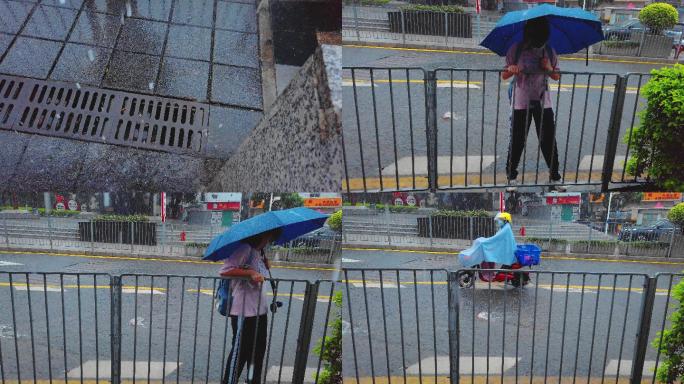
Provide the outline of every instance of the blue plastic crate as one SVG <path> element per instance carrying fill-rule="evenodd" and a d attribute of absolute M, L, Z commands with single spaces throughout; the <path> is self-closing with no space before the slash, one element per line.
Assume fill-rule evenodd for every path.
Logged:
<path fill-rule="evenodd" d="M 523 266 L 531 266 L 540 264 L 541 252 L 541 248 L 534 244 L 522 244 L 517 246 L 515 254 L 519 264 Z"/>

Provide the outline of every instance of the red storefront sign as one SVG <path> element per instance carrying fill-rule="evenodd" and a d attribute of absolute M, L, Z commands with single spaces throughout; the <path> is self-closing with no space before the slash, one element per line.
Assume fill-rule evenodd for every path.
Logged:
<path fill-rule="evenodd" d="M 236 211 L 240 209 L 240 202 L 208 202 L 207 205 L 207 210 L 220 211 L 230 211 L 228 210 Z"/>
<path fill-rule="evenodd" d="M 572 204 L 577 205 L 581 203 L 581 195 L 572 195 L 568 196 L 546 196 L 546 205 L 565 205 Z"/>

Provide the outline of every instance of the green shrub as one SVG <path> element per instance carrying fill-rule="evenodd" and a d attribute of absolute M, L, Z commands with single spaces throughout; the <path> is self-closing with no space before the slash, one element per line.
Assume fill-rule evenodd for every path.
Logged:
<path fill-rule="evenodd" d="M 633 176 L 640 176 L 647 174 L 657 187 L 670 191 L 679 191 L 684 190 L 684 151 L 681 150 L 684 140 L 684 65 L 676 64 L 672 67 L 665 67 L 651 71 L 652 78 L 643 86 L 643 95 L 647 101 L 647 106 L 640 114 L 640 125 L 629 130 L 624 137 L 625 142 L 630 143 L 630 151 L 632 155 L 626 165 L 626 171 Z"/>
<path fill-rule="evenodd" d="M 341 315 L 342 305 L 342 291 L 336 291 L 332 298 L 334 306 L 335 312 L 332 319 L 328 325 L 329 331 L 324 340 L 319 340 L 317 344 L 314 348 L 314 353 L 320 357 L 323 363 L 323 367 L 316 379 L 317 383 L 324 384 L 342 384 L 342 319 Z"/>
<path fill-rule="evenodd" d="M 678 12 L 672 5 L 665 3 L 659 3 L 661 2 L 649 4 L 640 11 L 638 16 L 640 21 L 653 32 L 659 34 L 664 30 L 671 28 L 678 22 Z"/>
<path fill-rule="evenodd" d="M 658 367 L 656 374 L 657 380 L 662 383 L 672 383 L 684 381 L 684 280 L 681 280 L 672 290 L 673 305 L 677 307 L 669 318 L 670 322 L 670 328 L 657 333 L 656 337 L 652 342 L 653 347 L 660 351 L 662 360 Z"/>
<path fill-rule="evenodd" d="M 397 213 L 411 213 L 415 212 L 420 208 L 417 206 L 409 206 L 397 205 L 393 205 L 389 207 L 390 212 Z"/>
<path fill-rule="evenodd" d="M 37 210 L 40 216 L 64 217 L 68 217 L 78 215 L 80 214 L 80 211 L 70 210 L 51 210 L 49 215 L 46 215 L 45 208 L 38 208 Z"/>
<path fill-rule="evenodd" d="M 561 244 L 567 244 L 568 240 L 564 239 L 554 238 L 545 238 L 529 237 L 525 237 L 523 242 L 542 243 Z"/>
<path fill-rule="evenodd" d="M 149 221 L 148 217 L 144 215 L 122 215 L 111 214 L 107 215 L 102 215 L 98 216 L 93 219 L 95 221 L 113 221 L 134 222 L 145 222 Z"/>
<path fill-rule="evenodd" d="M 209 245 L 209 243 L 193 242 L 187 242 L 189 243 L 185 243 L 185 247 L 188 248 L 207 248 Z"/>
<path fill-rule="evenodd" d="M 447 210 L 443 209 L 435 212 L 433 216 L 461 217 L 491 217 L 490 213 L 485 210 L 471 210 L 467 211 L 461 210 Z"/>
<path fill-rule="evenodd" d="M 605 40 L 603 43 L 604 46 L 608 48 L 625 49 L 633 49 L 638 47 L 639 46 L 639 42 L 638 41 L 626 40 Z"/>
<path fill-rule="evenodd" d="M 605 240 L 580 240 L 572 242 L 579 245 L 600 246 L 608 246 L 612 245 L 612 246 L 616 245 L 619 241 Z"/>
<path fill-rule="evenodd" d="M 389 0 L 345 0 L 345 4 L 354 4 L 364 6 L 383 6 L 389 3 L 391 1 Z"/>
<path fill-rule="evenodd" d="M 632 242 L 621 242 L 622 245 L 636 248 L 651 249 L 666 249 L 670 246 L 668 242 L 651 241 L 634 241 Z"/>
<path fill-rule="evenodd" d="M 327 221 L 328 225 L 331 229 L 335 231 L 340 232 L 342 231 L 342 214 L 343 214 L 342 210 L 338 210 L 329 217 Z"/>
<path fill-rule="evenodd" d="M 444 13 L 462 13 L 465 11 L 460 7 L 452 5 L 428 5 L 416 4 L 402 7 L 403 10 L 408 11 L 428 11 Z"/>
<path fill-rule="evenodd" d="M 670 221 L 681 227 L 684 227 L 684 202 L 680 203 L 679 203 L 670 209 L 667 216 Z"/>

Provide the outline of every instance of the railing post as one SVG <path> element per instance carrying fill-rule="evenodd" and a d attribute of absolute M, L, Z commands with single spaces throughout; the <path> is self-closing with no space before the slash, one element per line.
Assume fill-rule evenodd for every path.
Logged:
<path fill-rule="evenodd" d="M 306 288 L 300 326 L 297 342 L 296 352 L 294 366 L 294 372 L 292 380 L 292 384 L 303 384 L 306 377 L 305 373 L 309 352 L 314 320 L 319 287 L 320 283 L 317 281 L 314 283 L 308 283 Z"/>
<path fill-rule="evenodd" d="M 358 12 L 356 4 L 356 2 L 353 2 L 352 5 L 353 13 L 354 17 L 355 29 L 357 40 L 358 41 L 360 41 L 359 27 L 358 16 Z"/>
<path fill-rule="evenodd" d="M 458 272 L 448 272 L 448 328 L 450 371 L 450 384 L 458 384 L 460 379 L 459 374 L 459 326 L 459 287 L 457 282 Z"/>
<path fill-rule="evenodd" d="M 674 239 L 674 234 L 676 229 L 673 229 L 670 235 L 670 239 L 667 253 L 666 257 L 669 258 L 673 257 L 672 256 L 672 251 Z"/>
<path fill-rule="evenodd" d="M 48 234 L 50 249 L 52 252 L 53 248 L 52 229 L 52 219 L 49 215 L 48 218 Z"/>
<path fill-rule="evenodd" d="M 134 235 L 133 222 L 129 222 L 129 235 L 131 243 L 130 250 L 132 255 L 134 252 Z"/>
<path fill-rule="evenodd" d="M 444 18 L 445 36 L 445 45 L 448 46 L 449 27 L 448 24 L 448 13 L 446 12 L 444 12 Z"/>
<path fill-rule="evenodd" d="M 94 224 L 92 218 L 90 221 L 89 219 L 90 234 L 91 252 L 93 255 L 94 253 Z"/>
<path fill-rule="evenodd" d="M 121 324 L 122 290 L 121 276 L 110 276 L 111 282 L 110 288 L 111 296 L 110 304 L 111 324 L 111 384 L 120 384 L 121 359 Z"/>
<path fill-rule="evenodd" d="M 405 17 L 404 12 L 402 8 L 400 8 L 401 23 L 402 33 L 402 43 L 405 47 L 406 43 L 406 39 L 405 24 Z"/>
<path fill-rule="evenodd" d="M 602 184 L 601 188 L 602 192 L 606 192 L 611 181 L 618 142 L 619 138 L 621 122 L 626 92 L 627 78 L 623 76 L 617 76 L 609 121 L 608 132 L 608 136 L 604 153 L 604 161 L 602 171 Z"/>
<path fill-rule="evenodd" d="M 641 383 L 645 357 L 649 344 L 649 335 L 656 290 L 657 278 L 653 277 L 646 277 L 642 302 L 640 313 L 639 328 L 636 338 L 635 350 L 634 352 L 632 370 L 630 380 L 630 384 L 637 384 Z"/>
<path fill-rule="evenodd" d="M 436 95 L 437 91 L 436 71 L 427 71 L 427 76 L 425 89 L 426 115 L 426 125 L 427 165 L 428 187 L 431 192 L 435 192 L 437 188 L 437 141 L 437 99 Z"/>
<path fill-rule="evenodd" d="M 390 218 L 389 205 L 385 205 L 385 211 L 386 231 L 388 243 L 388 245 L 392 245 L 391 237 L 390 222 Z"/>
<path fill-rule="evenodd" d="M 5 232 L 5 240 L 6 246 L 9 250 L 10 245 L 9 242 L 9 229 L 7 221 L 7 217 L 3 215 L 3 219 Z"/>
<path fill-rule="evenodd" d="M 429 212 L 428 215 L 428 223 L 430 242 L 430 246 L 432 247 L 434 242 L 433 237 L 433 222 L 432 224 L 433 217 L 432 212 Z"/>

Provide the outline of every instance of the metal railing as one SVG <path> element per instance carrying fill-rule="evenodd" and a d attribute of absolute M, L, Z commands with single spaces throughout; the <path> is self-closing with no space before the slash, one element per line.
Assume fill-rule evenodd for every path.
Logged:
<path fill-rule="evenodd" d="M 237 332 L 242 343 L 263 343 L 263 367 L 260 382 L 318 382 L 322 361 L 312 348 L 330 333 L 329 324 L 340 315 L 330 299 L 338 287 L 334 282 L 275 279 L 266 281 L 262 289 L 268 293 L 266 307 L 277 307 L 277 311 L 269 310 L 264 324 L 251 336 L 245 323 L 243 331 L 233 328 L 232 320 L 217 313 L 215 291 L 221 278 L 194 276 L 149 275 L 127 275 L 0 272 L 0 300 L 3 310 L 0 316 L 0 376 L 1 382 L 48 381 L 130 382 L 239 382 L 237 374 L 232 380 L 222 381 L 227 364 L 236 365 L 237 359 L 228 359 Z M 245 367 L 241 377 L 246 378 L 256 372 Z M 246 360 L 254 363 L 259 355 L 253 355 Z"/>
<path fill-rule="evenodd" d="M 44 251 L 75 251 L 87 253 L 105 253 L 144 256 L 202 257 L 205 249 L 213 238 L 227 229 L 219 226 L 182 225 L 148 222 L 105 222 L 87 219 L 69 218 L 10 218 L 3 216 L 0 219 L 0 247 L 8 249 Z M 267 251 L 272 259 L 277 260 L 321 263 L 332 264 L 341 254 L 341 235 L 322 239 L 305 237 L 293 241 L 282 247 L 272 247 Z"/>
<path fill-rule="evenodd" d="M 349 107 L 344 110 L 344 154 L 345 176 L 342 186 L 347 193 L 376 191 L 501 188 L 508 185 L 507 165 L 509 161 L 511 113 L 508 82 L 502 81 L 500 70 L 392 68 L 344 67 L 343 72 L 344 100 Z M 560 82 L 549 81 L 548 90 L 553 110 L 555 131 L 541 123 L 542 136 L 551 135 L 556 144 L 547 155 L 535 131 L 528 133 L 518 166 L 517 183 L 523 187 L 542 187 L 551 185 L 551 176 L 546 158 L 558 157 L 558 169 L 564 184 L 605 191 L 609 189 L 650 182 L 648 177 L 632 177 L 626 171 L 625 163 L 630 159 L 629 145 L 634 145 L 627 130 L 639 124 L 639 112 L 644 105 L 641 90 L 650 76 L 645 74 L 628 74 L 562 72 Z M 525 120 L 532 124 L 534 113 L 528 109 Z"/>
<path fill-rule="evenodd" d="M 654 371 L 661 366 L 663 357 L 658 350 L 663 341 L 659 334 L 670 325 L 668 319 L 673 310 L 671 293 L 683 274 L 659 274 L 654 277 L 642 274 L 569 272 L 523 270 L 413 270 L 391 269 L 376 270 L 344 269 L 346 310 L 343 319 L 349 323 L 343 342 L 345 354 L 344 369 L 345 380 L 358 383 L 374 380 L 381 382 L 547 382 L 606 382 L 655 383 Z M 529 284 L 498 283 L 478 280 L 470 287 L 461 287 L 462 277 L 481 273 L 507 273 L 522 280 L 527 273 Z"/>

